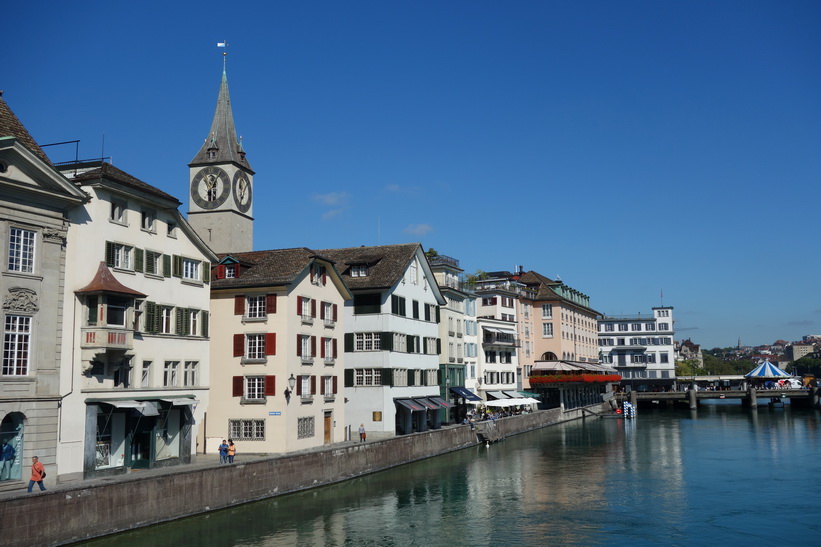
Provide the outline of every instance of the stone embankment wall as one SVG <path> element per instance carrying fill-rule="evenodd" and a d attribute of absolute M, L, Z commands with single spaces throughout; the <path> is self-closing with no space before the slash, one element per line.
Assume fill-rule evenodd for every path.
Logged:
<path fill-rule="evenodd" d="M 232 465 L 178 467 L 157 470 L 142 476 L 138 473 L 103 479 L 57 486 L 41 494 L 25 494 L 5 498 L 0 504 L 0 530 L 5 546 L 56 545 L 69 543 L 306 489 L 330 484 L 479 444 L 476 433 L 465 425 L 361 444 L 334 445 L 324 449 L 271 457 Z M 497 420 L 495 426 L 501 438 L 582 417 L 581 411 L 565 412 L 556 409 Z"/>

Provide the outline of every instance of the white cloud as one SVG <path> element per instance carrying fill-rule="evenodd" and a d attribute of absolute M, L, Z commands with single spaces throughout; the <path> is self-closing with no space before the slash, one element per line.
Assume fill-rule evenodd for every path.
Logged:
<path fill-rule="evenodd" d="M 414 224 L 407 226 L 403 232 L 419 236 L 423 236 L 432 231 L 433 227 L 428 224 Z"/>
<path fill-rule="evenodd" d="M 339 215 L 343 212 L 344 208 L 336 208 L 338 209 L 334 209 L 327 211 L 320 216 L 324 220 L 330 220 Z"/>
<path fill-rule="evenodd" d="M 346 192 L 331 192 L 324 194 L 312 194 L 312 198 L 313 200 L 328 206 L 343 205 L 347 203 L 350 195 Z"/>

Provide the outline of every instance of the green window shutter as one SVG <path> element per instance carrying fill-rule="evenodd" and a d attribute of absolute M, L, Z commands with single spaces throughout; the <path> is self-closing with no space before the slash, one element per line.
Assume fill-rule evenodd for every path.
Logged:
<path fill-rule="evenodd" d="M 182 335 L 184 326 L 183 324 L 184 316 L 185 318 L 184 308 L 176 308 L 175 318 L 176 320 L 176 335 Z"/>
<path fill-rule="evenodd" d="M 415 386 L 416 384 L 416 370 L 412 369 L 411 369 L 409 370 L 408 371 L 408 386 Z"/>
<path fill-rule="evenodd" d="M 431 321 L 431 318 L 430 305 L 426 304 L 424 305 L 425 317 L 425 321 Z"/>
<path fill-rule="evenodd" d="M 202 279 L 205 284 L 210 283 L 211 271 L 211 263 L 207 261 L 203 261 L 201 264 L 202 272 Z"/>
<path fill-rule="evenodd" d="M 441 355 L 442 352 L 441 347 L 441 339 L 437 338 L 436 341 L 436 348 L 437 354 Z"/>
<path fill-rule="evenodd" d="M 412 336 L 407 336 L 407 353 L 414 353 L 414 346 L 415 338 Z"/>
<path fill-rule="evenodd" d="M 112 242 L 105 242 L 105 257 L 106 265 L 113 268 L 115 258 L 114 245 Z"/>
<path fill-rule="evenodd" d="M 182 257 L 177 255 L 173 255 L 172 260 L 173 261 L 172 268 L 172 275 L 175 277 L 182 277 Z"/>
<path fill-rule="evenodd" d="M 145 331 L 149 333 L 153 333 L 157 332 L 156 324 L 157 320 L 157 307 L 155 303 L 151 302 L 146 302 L 146 310 L 145 327 Z"/>
<path fill-rule="evenodd" d="M 150 251 L 145 252 L 146 257 L 145 268 L 145 273 L 156 274 L 156 259 L 157 253 Z"/>
<path fill-rule="evenodd" d="M 354 387 L 354 369 L 346 369 L 344 372 L 344 387 Z"/>
<path fill-rule="evenodd" d="M 344 333 L 344 352 L 349 353 L 354 351 L 354 333 Z"/>
<path fill-rule="evenodd" d="M 383 386 L 393 386 L 393 369 L 383 368 L 381 371 L 381 380 Z"/>
<path fill-rule="evenodd" d="M 380 332 L 380 342 L 382 350 L 393 351 L 393 333 L 389 332 Z"/>
<path fill-rule="evenodd" d="M 400 298 L 400 315 L 404 317 L 408 316 L 407 315 L 406 310 L 406 300 L 404 297 Z"/>
<path fill-rule="evenodd" d="M 395 315 L 396 314 L 398 314 L 398 296 L 394 295 L 391 295 L 391 313 Z"/>
<path fill-rule="evenodd" d="M 140 272 L 144 271 L 144 258 L 145 254 L 143 249 L 135 248 L 135 270 Z"/>
<path fill-rule="evenodd" d="M 440 307 L 438 306 L 436 306 L 436 315 L 435 313 L 436 319 L 436 323 L 440 323 Z"/>
<path fill-rule="evenodd" d="M 167 278 L 171 278 L 171 255 L 162 255 L 163 261 L 163 276 Z"/>
<path fill-rule="evenodd" d="M 209 321 L 209 312 L 204 310 L 201 313 L 201 335 L 207 338 L 209 334 L 208 335 Z"/>

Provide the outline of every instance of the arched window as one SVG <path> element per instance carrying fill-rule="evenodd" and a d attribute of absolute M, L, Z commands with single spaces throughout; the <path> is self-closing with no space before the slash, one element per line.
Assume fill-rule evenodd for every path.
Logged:
<path fill-rule="evenodd" d="M 545 352 L 542 356 L 540 360 L 547 361 L 554 361 L 558 360 L 556 354 L 552 352 Z"/>

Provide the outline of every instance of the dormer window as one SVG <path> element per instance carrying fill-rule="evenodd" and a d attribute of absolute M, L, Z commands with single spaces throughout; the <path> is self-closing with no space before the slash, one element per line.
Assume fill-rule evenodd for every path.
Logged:
<path fill-rule="evenodd" d="M 368 274 L 368 268 L 366 264 L 358 264 L 350 266 L 350 273 L 351 277 L 366 277 Z"/>
<path fill-rule="evenodd" d="M 241 271 L 240 264 L 236 263 L 232 263 L 228 264 L 217 264 L 215 271 L 215 279 L 230 279 L 239 278 Z"/>
<path fill-rule="evenodd" d="M 217 157 L 217 150 L 211 149 L 212 150 L 208 150 L 208 159 L 213 160 L 215 160 Z"/>
<path fill-rule="evenodd" d="M 156 215 L 153 211 L 149 210 L 143 210 L 141 218 L 141 226 L 142 230 L 150 232 L 155 232 L 155 227 Z"/>
<path fill-rule="evenodd" d="M 324 286 L 326 277 L 326 267 L 314 264 L 310 268 L 311 282 L 315 285 Z"/>

